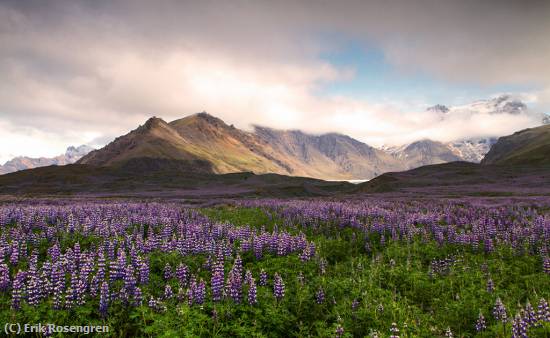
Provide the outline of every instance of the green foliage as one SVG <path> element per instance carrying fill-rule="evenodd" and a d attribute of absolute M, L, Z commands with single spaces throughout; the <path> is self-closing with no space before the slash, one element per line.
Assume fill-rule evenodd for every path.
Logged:
<path fill-rule="evenodd" d="M 518 306 L 529 300 L 535 307 L 541 297 L 550 298 L 550 277 L 541 271 L 540 257 L 526 255 L 516 256 L 508 248 L 498 248 L 491 254 L 451 245 L 439 246 L 434 242 L 423 243 L 418 240 L 407 242 L 389 242 L 384 246 L 379 245 L 378 238 L 370 237 L 374 244 L 368 252 L 364 246 L 364 235 L 348 227 L 336 232 L 312 231 L 299 225 L 286 225 L 291 232 L 302 232 L 317 245 L 317 257 L 303 263 L 297 255 L 281 257 L 267 255 L 260 260 L 249 254 L 243 255 L 244 270 L 250 269 L 257 281 L 262 268 L 269 274 L 268 286 L 257 286 L 258 305 L 236 304 L 230 300 L 214 303 L 208 294 L 206 303 L 200 306 L 168 301 L 166 312 L 158 313 L 145 306 L 129 308 L 117 303 L 109 309 L 108 319 L 104 320 L 97 315 L 98 301 L 88 301 L 87 305 L 70 310 L 53 310 L 49 301 L 34 308 L 25 305 L 19 313 L 9 310 L 10 299 L 7 294 L 0 297 L 0 322 L 41 323 L 51 322 L 60 325 L 106 324 L 110 326 L 108 337 L 334 337 L 337 325 L 342 325 L 348 337 L 365 337 L 377 331 L 381 337 L 388 336 L 392 321 L 397 323 L 402 337 L 441 337 L 449 326 L 456 337 L 504 337 L 512 331 L 510 322 L 505 328 L 493 318 L 491 311 L 497 297 L 501 298 L 512 316 L 517 310 Z M 223 207 L 201 210 L 214 220 L 267 229 L 283 225 L 283 221 L 254 208 Z M 195 272 L 201 269 L 206 258 L 201 256 L 186 257 L 156 252 L 150 255 L 151 272 L 150 283 L 143 293 L 160 296 L 164 267 L 168 262 L 173 268 L 183 261 Z M 429 275 L 430 263 L 433 259 L 441 259 L 453 255 L 455 262 L 447 274 Z M 273 296 L 273 276 L 277 271 L 283 279 L 286 287 L 286 296 L 279 303 Z M 475 335 L 475 322 L 480 311 L 486 317 L 488 328 L 484 335 Z M 530 337 L 546 337 L 550 335 L 550 323 L 529 331 Z M 317 304 L 315 294 L 321 287 L 325 292 L 325 302 Z M 492 293 L 487 292 L 486 286 L 488 275 L 494 281 L 495 289 Z M 64 247 L 75 242 L 68 237 L 60 241 Z M 323 275 L 320 266 L 321 259 L 326 260 L 326 269 Z M 209 282 L 209 273 L 202 271 L 198 275 Z M 353 300 L 358 300 L 358 308 L 352 309 Z M 298 277 L 301 273 L 305 279 L 302 285 Z"/>

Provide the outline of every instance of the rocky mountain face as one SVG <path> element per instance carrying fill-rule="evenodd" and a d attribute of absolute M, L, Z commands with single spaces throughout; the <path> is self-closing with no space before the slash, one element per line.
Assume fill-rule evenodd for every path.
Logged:
<path fill-rule="evenodd" d="M 479 163 L 497 141 L 497 138 L 493 137 L 487 138 L 476 138 L 465 140 L 446 143 L 446 146 L 457 156 L 462 160 L 468 162 Z"/>
<path fill-rule="evenodd" d="M 344 135 L 333 133 L 318 135 L 310 135 L 297 130 L 291 131 L 282 131 L 256 126 L 254 133 L 258 138 L 269 144 L 278 154 L 282 154 L 285 159 L 289 159 L 295 172 L 303 172 L 306 176 L 317 175 L 311 177 L 325 177 L 329 179 L 366 179 L 374 177 L 384 172 L 404 169 L 401 162 L 390 154 Z"/>
<path fill-rule="evenodd" d="M 393 156 L 398 159 L 404 164 L 406 169 L 410 169 L 426 165 L 443 163 L 464 160 L 453 152 L 446 144 L 439 142 L 426 139 L 414 142 L 407 145 L 395 148 L 390 150 Z"/>
<path fill-rule="evenodd" d="M 206 113 L 199 113 L 169 123 L 157 118 L 152 118 L 143 125 L 128 134 L 118 138 L 102 149 L 92 152 L 81 159 L 78 163 L 99 166 L 120 166 L 132 159 L 154 158 L 174 160 L 188 165 L 187 171 L 203 171 L 207 169 L 219 174 L 248 171 L 258 174 L 269 173 L 320 178 L 327 180 L 346 180 L 371 178 L 383 172 L 403 169 L 398 160 L 389 154 L 346 136 L 338 134 L 310 135 L 299 131 L 283 131 L 257 126 L 253 132 L 247 132 L 228 125 L 221 120 Z"/>
<path fill-rule="evenodd" d="M 17 171 L 52 165 L 64 165 L 74 163 L 94 149 L 86 145 L 82 145 L 78 147 L 72 146 L 68 147 L 65 153 L 55 157 L 51 158 L 42 157 L 38 158 L 25 157 L 21 156 L 8 161 L 4 165 L 0 165 L 0 174 L 5 174 Z"/>
<path fill-rule="evenodd" d="M 550 165 L 550 125 L 545 125 L 535 128 L 526 129 L 508 136 L 499 138 L 498 140 L 480 163 L 484 165 Z"/>

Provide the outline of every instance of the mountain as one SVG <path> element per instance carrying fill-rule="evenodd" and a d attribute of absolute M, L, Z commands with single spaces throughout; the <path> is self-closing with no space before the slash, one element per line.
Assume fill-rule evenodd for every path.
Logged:
<path fill-rule="evenodd" d="M 456 196 L 461 195 L 490 196 L 509 196 L 526 194 L 533 195 L 550 195 L 550 125 L 522 130 L 511 135 L 499 138 L 480 163 L 456 162 L 425 166 L 406 171 L 386 173 L 358 186 L 357 191 L 365 193 L 388 193 Z"/>
<path fill-rule="evenodd" d="M 411 169 L 425 165 L 435 164 L 453 161 L 462 161 L 479 163 L 497 141 L 497 137 L 492 136 L 472 138 L 443 143 L 429 140 L 422 140 L 396 147 L 383 147 L 382 150 L 387 151 L 397 158 L 403 160 L 407 169 Z M 440 119 L 446 119 L 451 118 L 455 115 L 464 117 L 473 114 L 509 114 L 514 115 L 523 114 L 530 117 L 534 120 L 539 120 L 541 124 L 550 124 L 550 116 L 529 110 L 525 103 L 511 95 L 502 95 L 486 100 L 479 100 L 469 104 L 449 107 L 441 104 L 437 104 L 426 109 L 428 111 L 439 115 Z"/>
<path fill-rule="evenodd" d="M 449 112 L 449 108 L 444 105 L 438 104 L 435 105 L 431 107 L 427 108 L 427 111 L 439 113 L 443 113 L 444 114 Z"/>
<path fill-rule="evenodd" d="M 369 179 L 385 171 L 403 169 L 400 163 L 391 155 L 344 135 L 336 134 L 312 135 L 297 131 L 281 131 L 255 125 L 254 132 L 247 132 L 228 125 L 220 119 L 203 112 L 168 123 L 158 118 L 149 119 L 144 125 L 115 140 L 102 149 L 94 151 L 83 157 L 78 163 L 96 166 L 122 166 L 132 159 L 141 161 L 145 158 L 174 160 L 188 171 L 209 172 L 220 174 L 249 171 L 257 174 L 272 173 L 296 176 L 312 177 L 330 180 Z"/>
<path fill-rule="evenodd" d="M 402 164 L 389 154 L 345 135 L 334 133 L 319 135 L 310 135 L 297 130 L 287 131 L 282 131 L 269 128 L 256 126 L 254 132 L 256 136 L 271 145 L 273 149 L 290 163 L 294 172 L 302 172 L 305 176 L 322 177 L 329 179 L 369 179 L 389 170 L 398 170 L 403 168 Z"/>
<path fill-rule="evenodd" d="M 433 164 L 443 163 L 462 160 L 463 159 L 456 154 L 445 144 L 440 142 L 427 139 L 419 140 L 403 146 L 386 148 L 384 149 L 388 152 L 402 164 L 405 168 L 405 170 L 415 168 L 426 165 Z"/>
<path fill-rule="evenodd" d="M 86 145 L 82 145 L 78 147 L 69 146 L 64 154 L 51 158 L 39 157 L 41 158 L 21 157 L 17 157 L 7 161 L 4 165 L 0 165 L 0 175 L 23 170 L 52 165 L 64 165 L 74 163 L 94 149 Z"/>
<path fill-rule="evenodd" d="M 457 156 L 463 161 L 477 163 L 479 163 L 483 158 L 489 151 L 492 146 L 497 142 L 497 138 L 493 137 L 489 137 L 485 138 L 475 138 L 464 140 L 446 143 L 446 147 L 447 147 Z"/>
<path fill-rule="evenodd" d="M 550 125 L 546 125 L 535 128 L 526 129 L 515 133 L 509 136 L 499 138 L 496 143 L 481 162 L 484 166 L 493 164 L 500 165 L 550 165 Z"/>
<path fill-rule="evenodd" d="M 449 107 L 444 106 L 439 104 L 432 107 L 427 108 L 428 111 L 439 112 L 450 115 L 460 113 L 473 113 L 480 114 L 478 113 L 495 114 L 510 114 L 514 115 L 523 114 L 530 115 L 542 119 L 545 115 L 529 110 L 526 104 L 516 97 L 508 94 L 504 94 L 488 99 L 478 100 L 468 104 Z"/>

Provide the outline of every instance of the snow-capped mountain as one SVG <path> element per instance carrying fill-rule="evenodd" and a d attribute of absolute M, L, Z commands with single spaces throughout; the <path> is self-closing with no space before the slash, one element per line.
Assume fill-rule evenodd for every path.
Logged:
<path fill-rule="evenodd" d="M 522 115 L 530 116 L 537 119 L 543 120 L 548 117 L 548 115 L 530 110 L 525 103 L 518 98 L 512 95 L 505 94 L 490 99 L 482 100 L 478 100 L 468 104 L 449 107 L 438 104 L 434 106 L 427 108 L 427 111 L 439 113 L 449 116 L 456 114 L 501 114 Z"/>
<path fill-rule="evenodd" d="M 443 143 L 430 140 L 421 140 L 399 146 L 382 146 L 381 150 L 386 151 L 398 159 L 403 160 L 408 168 L 412 168 L 423 165 L 430 164 L 435 164 L 447 161 L 458 160 L 477 163 L 481 161 L 498 139 L 498 135 L 489 135 L 486 137 L 480 137 L 468 139 L 457 140 L 450 142 Z M 472 114 L 510 114 L 515 115 L 524 114 L 540 121 L 541 124 L 550 124 L 550 116 L 545 114 L 529 110 L 526 104 L 519 99 L 511 95 L 501 95 L 497 97 L 485 100 L 479 100 L 469 104 L 450 107 L 440 104 L 427 108 L 428 112 L 439 114 L 441 119 L 451 118 L 455 113 L 461 116 Z"/>
<path fill-rule="evenodd" d="M 51 158 L 42 157 L 38 158 L 32 158 L 24 156 L 15 157 L 11 160 L 7 161 L 4 165 L 0 165 L 0 175 L 27 169 L 31 169 L 33 168 L 54 165 L 65 165 L 74 163 L 94 149 L 86 145 L 82 145 L 77 147 L 72 146 L 68 147 L 65 153 L 55 157 Z"/>
<path fill-rule="evenodd" d="M 489 151 L 492 145 L 493 145 L 497 142 L 498 138 L 492 137 L 487 138 L 477 138 L 459 141 L 450 142 L 445 145 L 457 156 L 461 159 L 468 162 L 472 162 L 479 163 L 483 158 Z"/>
<path fill-rule="evenodd" d="M 449 108 L 447 106 L 439 104 L 437 104 L 431 107 L 427 108 L 427 111 L 439 113 L 443 113 L 444 114 L 449 112 Z"/>

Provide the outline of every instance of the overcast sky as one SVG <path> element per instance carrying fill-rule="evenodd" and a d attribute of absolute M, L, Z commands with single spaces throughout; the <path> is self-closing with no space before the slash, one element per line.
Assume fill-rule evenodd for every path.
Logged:
<path fill-rule="evenodd" d="M 204 110 L 244 129 L 257 124 L 280 128 L 296 128 L 315 133 L 334 131 L 344 133 L 373 145 L 406 143 L 417 138 L 430 138 L 444 141 L 473 136 L 497 136 L 537 124 L 532 119 L 509 116 L 474 116 L 468 121 L 453 119 L 442 121 L 425 112 L 426 107 L 436 104 L 459 105 L 509 92 L 523 99 L 533 111 L 550 112 L 550 1 L 411 1 L 49 1 L 17 1 L 0 1 L 0 164 L 15 155 L 50 156 L 62 153 L 67 146 L 87 143 L 98 146 L 132 129 L 154 115 L 168 121 Z"/>

